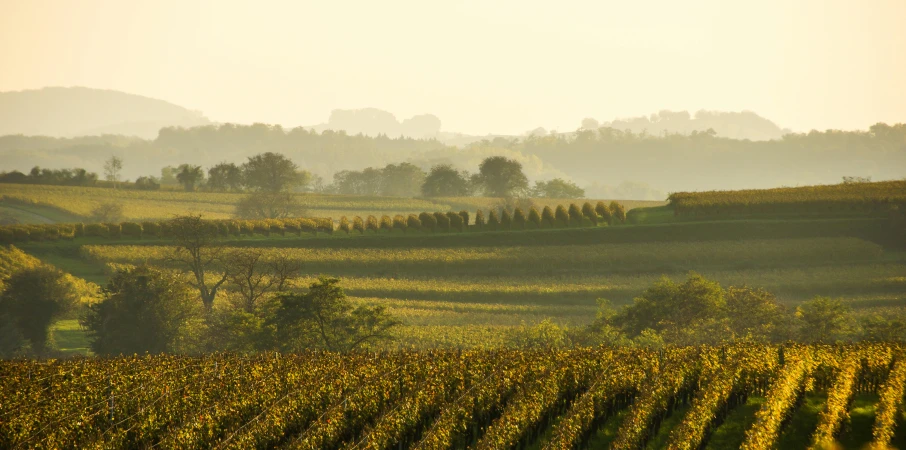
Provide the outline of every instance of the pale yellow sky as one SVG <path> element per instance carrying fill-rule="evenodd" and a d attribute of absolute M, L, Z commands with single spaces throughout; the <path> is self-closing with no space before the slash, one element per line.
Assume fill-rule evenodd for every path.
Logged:
<path fill-rule="evenodd" d="M 0 92 L 60 85 L 115 89 L 158 98 L 204 112 L 211 120 L 309 125 L 324 122 L 332 108 L 378 107 L 402 117 L 431 112 L 442 118 L 444 130 L 474 133 L 520 133 L 538 126 L 569 132 L 586 116 L 602 120 L 647 114 L 661 110 L 751 110 L 797 131 L 828 128 L 863 129 L 878 121 L 906 123 L 906 0 L 656 1 L 349 1 L 292 2 L 32 0 L 0 0 Z"/>

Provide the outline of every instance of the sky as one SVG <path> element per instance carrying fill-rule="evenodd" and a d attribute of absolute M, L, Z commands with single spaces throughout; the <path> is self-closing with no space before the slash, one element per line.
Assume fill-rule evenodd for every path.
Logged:
<path fill-rule="evenodd" d="M 215 122 L 278 123 L 288 127 L 324 123 L 332 109 L 375 107 L 392 112 L 400 119 L 429 112 L 441 118 L 443 130 L 479 134 L 518 134 L 539 126 L 560 131 L 574 131 L 585 116 L 605 121 L 669 110 L 753 111 L 793 130 L 864 129 L 877 122 L 906 122 L 906 0 L 612 1 L 332 1 L 244 2 L 212 1 L 0 0 L 0 92 L 55 86 L 81 86 L 117 90 L 157 98 L 200 111 Z"/>

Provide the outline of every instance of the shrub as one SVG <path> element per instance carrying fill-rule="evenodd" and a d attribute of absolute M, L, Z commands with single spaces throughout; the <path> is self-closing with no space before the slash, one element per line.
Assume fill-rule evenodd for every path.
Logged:
<path fill-rule="evenodd" d="M 562 205 L 557 205 L 555 212 L 555 217 L 557 221 L 562 223 L 568 227 L 570 218 L 566 208 Z"/>
<path fill-rule="evenodd" d="M 315 220 L 310 219 L 306 218 L 301 218 L 299 221 L 301 231 L 316 234 L 318 230 L 317 224 Z"/>
<path fill-rule="evenodd" d="M 255 221 L 251 221 L 253 231 L 258 234 L 266 236 L 270 236 L 270 228 L 269 224 L 265 221 L 261 220 L 257 220 Z"/>
<path fill-rule="evenodd" d="M 509 230 L 512 226 L 512 218 L 510 214 L 507 210 L 503 210 L 501 215 L 500 222 L 501 229 L 505 230 Z"/>
<path fill-rule="evenodd" d="M 161 238 L 161 227 L 158 222 L 146 221 L 141 224 L 143 230 L 143 234 L 154 237 Z"/>
<path fill-rule="evenodd" d="M 408 228 L 417 230 L 421 228 L 421 224 L 420 220 L 418 216 L 414 214 L 410 214 L 407 218 L 407 226 Z"/>
<path fill-rule="evenodd" d="M 285 230 L 289 232 L 295 233 L 297 236 L 301 236 L 302 231 L 299 219 L 283 219 L 282 221 Z"/>
<path fill-rule="evenodd" d="M 84 236 L 84 224 L 82 223 L 78 223 L 74 224 L 74 236 L 76 237 L 80 237 Z"/>
<path fill-rule="evenodd" d="M 457 213 L 453 212 L 449 212 L 447 215 L 451 229 L 461 232 L 463 231 L 463 221 L 462 217 Z"/>
<path fill-rule="evenodd" d="M 402 230 L 405 233 L 407 229 L 407 221 L 405 217 L 401 215 L 395 215 L 393 218 L 393 228 Z"/>
<path fill-rule="evenodd" d="M 84 230 L 85 236 L 90 237 L 106 237 L 108 232 L 106 227 L 102 224 L 91 223 L 84 226 Z"/>
<path fill-rule="evenodd" d="M 592 206 L 590 202 L 585 202 L 582 207 L 582 214 L 586 217 L 596 226 L 598 221 L 598 217 L 593 206 Z"/>
<path fill-rule="evenodd" d="M 364 234 L 365 228 L 364 222 L 361 217 L 357 216 L 353 219 L 352 225 L 352 229 L 361 233 L 359 234 Z"/>
<path fill-rule="evenodd" d="M 476 212 L 474 225 L 479 229 L 479 230 L 483 228 L 486 222 L 483 213 L 479 208 Z"/>
<path fill-rule="evenodd" d="M 348 235 L 349 234 L 351 230 L 351 226 L 349 221 L 348 220 L 345 216 L 341 216 L 339 224 L 339 230 L 344 232 Z"/>
<path fill-rule="evenodd" d="M 514 210 L 512 222 L 514 228 L 519 229 L 525 229 L 526 218 L 521 208 L 517 208 Z"/>
<path fill-rule="evenodd" d="M 612 216 L 611 211 L 603 201 L 598 201 L 595 207 L 595 212 L 601 217 L 601 221 L 610 224 L 612 221 Z"/>
<path fill-rule="evenodd" d="M 578 205 L 571 203 L 568 208 L 569 220 L 573 223 L 581 226 L 583 218 L 582 212 Z"/>
<path fill-rule="evenodd" d="M 487 224 L 490 229 L 496 231 L 499 227 L 500 221 L 495 210 L 491 209 L 489 213 Z"/>
<path fill-rule="evenodd" d="M 387 215 L 382 215 L 381 220 L 380 218 L 379 228 L 384 230 L 391 231 L 393 227 L 392 224 L 392 219 Z"/>
<path fill-rule="evenodd" d="M 543 210 L 541 215 L 542 223 L 547 223 L 551 227 L 553 227 L 555 222 L 555 216 L 553 210 L 548 206 L 544 206 Z"/>
<path fill-rule="evenodd" d="M 273 219 L 265 220 L 269 229 L 269 231 L 273 233 L 277 233 L 284 237 L 285 233 L 285 230 L 283 222 L 279 220 Z"/>
<path fill-rule="evenodd" d="M 317 230 L 320 231 L 325 232 L 329 234 L 333 234 L 334 230 L 334 224 L 331 217 L 326 218 L 322 218 L 316 219 L 317 225 Z"/>
<path fill-rule="evenodd" d="M 465 210 L 461 210 L 459 213 L 463 226 L 463 230 L 467 229 L 470 221 L 470 216 L 469 212 Z"/>
<path fill-rule="evenodd" d="M 35 241 L 40 241 L 44 240 L 46 235 L 46 231 L 42 228 L 38 227 L 31 227 L 29 231 L 29 236 L 30 240 Z"/>
<path fill-rule="evenodd" d="M 16 227 L 12 228 L 13 236 L 14 234 L 14 239 L 18 242 L 24 242 L 30 240 L 30 231 L 27 227 L 21 226 L 23 227 Z"/>
<path fill-rule="evenodd" d="M 541 216 L 538 211 L 535 207 L 531 207 L 529 211 L 528 218 L 528 222 L 534 224 L 536 228 L 540 228 L 542 221 Z"/>
<path fill-rule="evenodd" d="M 233 220 L 228 222 L 228 226 L 229 234 L 236 237 L 240 237 L 242 233 L 242 221 L 237 220 Z"/>
<path fill-rule="evenodd" d="M 426 212 L 422 212 L 419 216 L 419 219 L 421 224 L 421 228 L 435 232 L 437 227 L 437 221 L 434 215 Z"/>
<path fill-rule="evenodd" d="M 449 218 L 445 213 L 439 212 L 435 212 L 434 215 L 437 222 L 437 228 L 443 231 L 448 231 L 450 227 L 450 222 Z"/>
<path fill-rule="evenodd" d="M 370 230 L 374 232 L 375 234 L 377 233 L 379 228 L 378 221 L 376 217 L 372 215 L 369 215 L 366 220 L 365 225 L 366 230 Z"/>
<path fill-rule="evenodd" d="M 114 238 L 118 238 L 122 236 L 122 228 L 120 224 L 116 223 L 109 223 L 105 224 L 108 234 L 107 237 Z"/>
<path fill-rule="evenodd" d="M 609 206 L 609 209 L 614 220 L 618 221 L 622 223 L 626 221 L 626 212 L 624 206 L 616 201 L 612 201 Z"/>
<path fill-rule="evenodd" d="M 137 238 L 141 238 L 143 233 L 143 228 L 141 224 L 134 222 L 123 222 L 120 226 L 123 235 L 129 237 Z"/>

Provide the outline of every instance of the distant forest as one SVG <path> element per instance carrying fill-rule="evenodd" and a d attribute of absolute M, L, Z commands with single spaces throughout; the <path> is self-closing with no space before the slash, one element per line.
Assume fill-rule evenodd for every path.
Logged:
<path fill-rule="evenodd" d="M 667 192 L 698 190 L 752 188 L 837 183 L 844 176 L 870 177 L 875 180 L 896 179 L 906 177 L 906 124 L 876 124 L 866 131 L 817 131 L 785 134 L 778 140 L 754 141 L 719 137 L 714 130 L 677 134 L 626 131 L 607 126 L 594 129 L 582 128 L 573 133 L 488 138 L 457 149 L 434 139 L 355 135 L 329 130 L 319 132 L 301 127 L 288 130 L 279 126 L 223 124 L 189 128 L 169 127 L 161 129 L 156 140 L 110 135 L 70 138 L 13 135 L 0 137 L 0 171 L 28 171 L 35 165 L 51 169 L 81 167 L 98 173 L 106 160 L 115 155 L 123 158 L 123 177 L 132 179 L 148 175 L 159 175 L 162 167 L 187 163 L 209 167 L 223 161 L 240 161 L 262 152 L 279 152 L 289 157 L 301 168 L 330 180 L 335 172 L 383 166 L 390 163 L 410 162 L 426 170 L 435 164 L 448 163 L 458 168 L 472 169 L 489 156 L 504 156 L 520 161 L 530 181 L 569 178 L 585 189 L 587 196 L 648 199 L 665 197 Z"/>

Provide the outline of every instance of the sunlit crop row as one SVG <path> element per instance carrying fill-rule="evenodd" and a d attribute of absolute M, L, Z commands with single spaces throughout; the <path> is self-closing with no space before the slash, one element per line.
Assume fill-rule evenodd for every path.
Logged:
<path fill-rule="evenodd" d="M 892 438 L 897 415 L 902 414 L 906 361 L 903 347 L 883 344 L 863 344 L 849 346 L 768 346 L 746 345 L 711 348 L 669 348 L 665 350 L 587 348 L 523 351 L 516 350 L 474 351 L 444 350 L 341 354 L 330 353 L 185 356 L 135 356 L 122 358 L 3 362 L 0 383 L 0 447 L 7 448 L 336 448 L 385 449 L 408 448 L 513 448 L 529 446 L 552 449 L 579 448 L 618 411 L 623 411 L 612 448 L 642 448 L 654 436 L 663 420 L 678 404 L 691 403 L 678 425 L 670 431 L 668 449 L 699 448 L 739 401 L 734 396 L 759 395 L 767 397 L 745 434 L 744 448 L 772 449 L 803 390 L 827 389 L 828 401 L 811 441 L 831 444 L 848 415 L 847 400 L 861 386 L 880 395 L 873 445 L 883 446 Z M 874 373 L 887 381 L 873 388 Z"/>

